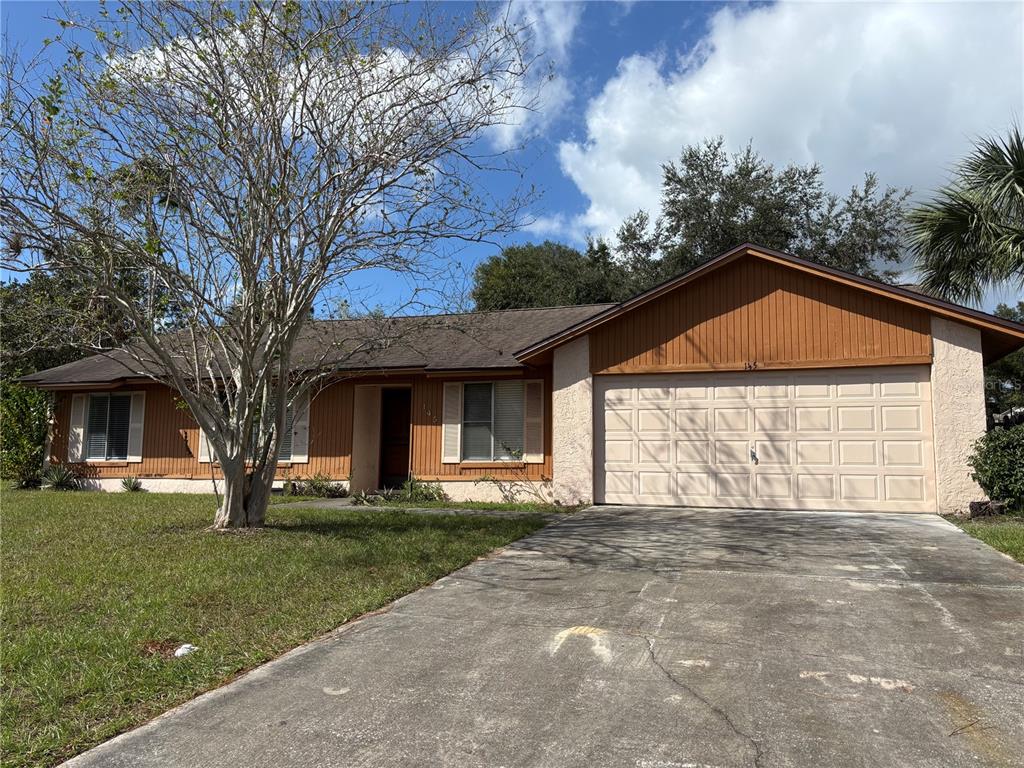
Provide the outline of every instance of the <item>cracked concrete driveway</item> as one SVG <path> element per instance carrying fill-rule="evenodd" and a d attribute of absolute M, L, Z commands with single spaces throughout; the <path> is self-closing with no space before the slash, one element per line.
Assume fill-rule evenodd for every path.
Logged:
<path fill-rule="evenodd" d="M 712 510 L 597 508 L 572 516 L 415 594 L 76 759 L 75 766 L 650 766 L 1024 766 L 1024 568 L 932 516 Z"/>

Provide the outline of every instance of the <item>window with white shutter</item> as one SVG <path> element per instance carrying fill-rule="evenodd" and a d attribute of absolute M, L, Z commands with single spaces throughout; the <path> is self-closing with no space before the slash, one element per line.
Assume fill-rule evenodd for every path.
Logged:
<path fill-rule="evenodd" d="M 469 382 L 459 385 L 445 384 L 443 450 L 443 462 L 499 461 L 523 461 L 529 463 L 543 460 L 543 382 L 514 380 L 493 382 Z M 458 424 L 453 423 L 457 406 Z M 454 451 L 454 444 L 459 446 L 458 455 Z"/>
<path fill-rule="evenodd" d="M 90 394 L 85 422 L 84 453 L 84 460 L 103 461 L 117 460 L 126 462 L 129 457 L 129 441 L 132 424 L 133 394 L 104 394 Z"/>

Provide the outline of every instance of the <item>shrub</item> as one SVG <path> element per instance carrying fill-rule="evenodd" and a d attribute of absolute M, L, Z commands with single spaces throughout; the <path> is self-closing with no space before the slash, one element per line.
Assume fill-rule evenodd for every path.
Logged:
<path fill-rule="evenodd" d="M 348 490 L 342 483 L 333 480 L 327 475 L 320 472 L 309 478 L 305 479 L 298 477 L 286 486 L 291 494 L 327 498 L 345 498 L 348 494 Z"/>
<path fill-rule="evenodd" d="M 42 483 L 44 488 L 57 491 L 65 491 L 74 490 L 79 487 L 78 481 L 78 477 L 72 468 L 63 464 L 55 464 L 47 467 L 42 473 Z"/>
<path fill-rule="evenodd" d="M 369 494 L 365 491 L 359 491 L 352 496 L 352 504 L 355 506 L 368 506 L 380 500 L 378 496 Z"/>
<path fill-rule="evenodd" d="M 43 463 L 48 426 L 49 400 L 47 393 L 10 382 L 2 382 L 0 386 L 0 476 L 13 481 L 16 487 L 25 488 L 38 487 L 42 479 Z"/>
<path fill-rule="evenodd" d="M 992 500 L 1007 502 L 1009 507 L 1018 510 L 1024 509 L 1024 424 L 1008 428 L 996 428 L 989 432 L 976 442 L 969 462 L 973 469 L 972 477 Z"/>
<path fill-rule="evenodd" d="M 122 479 L 121 485 L 124 491 L 129 492 L 141 492 L 143 489 L 141 480 L 136 476 L 127 476 Z"/>
<path fill-rule="evenodd" d="M 419 481 L 412 477 L 403 484 L 401 491 L 401 500 L 415 503 L 432 502 L 447 502 L 451 500 L 439 484 Z"/>

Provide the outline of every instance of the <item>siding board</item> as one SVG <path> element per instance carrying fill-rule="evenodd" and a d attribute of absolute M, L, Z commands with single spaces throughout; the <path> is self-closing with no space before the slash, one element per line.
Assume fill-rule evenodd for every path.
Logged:
<path fill-rule="evenodd" d="M 543 464 L 489 467 L 441 463 L 441 407 L 444 380 L 422 376 L 348 379 L 329 384 L 311 400 L 309 422 L 309 462 L 278 467 L 278 478 L 311 476 L 320 473 L 335 479 L 347 479 L 351 471 L 354 394 L 355 384 L 412 385 L 412 441 L 410 459 L 411 473 L 420 479 L 467 480 L 487 476 L 508 480 L 539 480 L 551 477 L 551 370 L 549 366 L 529 372 L 526 377 L 543 379 L 545 383 L 545 455 Z M 188 410 L 177 405 L 179 399 L 170 388 L 156 383 L 125 388 L 146 393 L 142 462 L 78 463 L 75 468 L 84 476 L 98 479 L 123 477 L 128 474 L 147 478 L 204 479 L 221 476 L 216 466 L 198 461 L 199 428 Z M 72 391 L 55 392 L 51 461 L 63 463 L 67 461 L 67 439 Z M 487 376 L 477 375 L 465 379 L 490 380 Z"/>
<path fill-rule="evenodd" d="M 628 373 L 681 370 L 742 369 L 750 364 L 760 368 L 784 368 L 900 364 L 929 362 L 931 353 L 930 324 L 928 312 L 847 286 L 825 282 L 808 275 L 794 275 L 790 269 L 754 258 L 735 262 L 590 331 L 591 369 L 593 373 Z"/>

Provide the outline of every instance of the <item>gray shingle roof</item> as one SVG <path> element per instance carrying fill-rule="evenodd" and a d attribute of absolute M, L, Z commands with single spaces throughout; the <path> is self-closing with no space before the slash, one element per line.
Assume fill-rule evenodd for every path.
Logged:
<path fill-rule="evenodd" d="M 377 319 L 367 318 L 348 320 L 314 322 L 307 326 L 294 349 L 298 367 L 331 367 L 340 370 L 365 371 L 409 368 L 431 370 L 522 368 L 513 353 L 574 325 L 608 308 L 611 303 L 581 306 Z M 146 375 L 143 366 L 124 350 L 114 350 L 22 377 L 24 383 L 45 386 L 62 386 L 78 384 L 109 384 Z"/>

